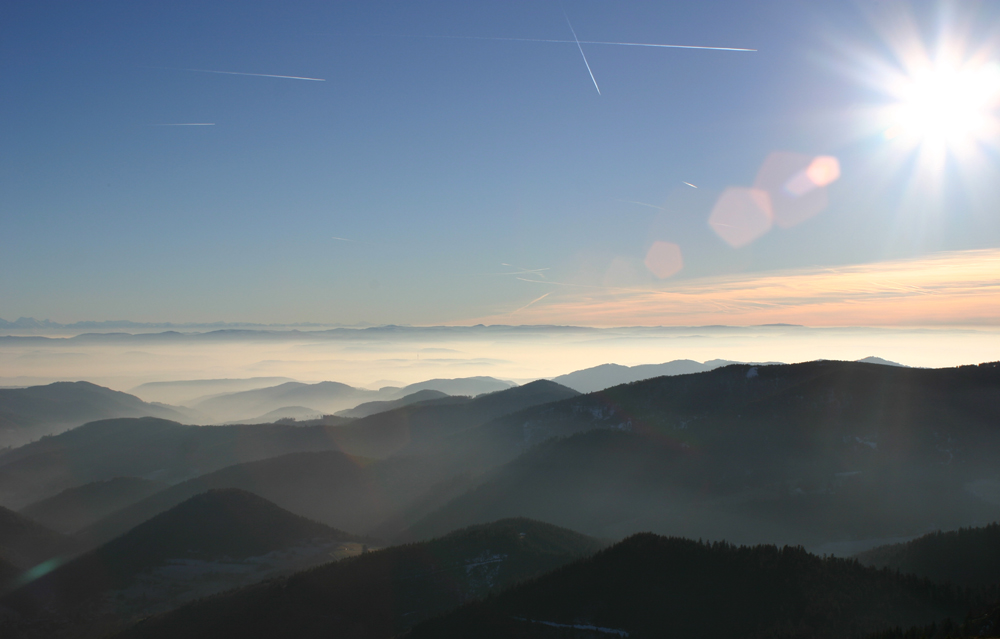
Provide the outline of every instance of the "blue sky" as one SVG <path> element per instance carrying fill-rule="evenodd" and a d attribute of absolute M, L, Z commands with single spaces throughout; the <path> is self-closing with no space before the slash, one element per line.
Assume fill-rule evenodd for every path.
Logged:
<path fill-rule="evenodd" d="M 899 155 L 894 169 L 865 109 L 887 99 L 865 76 L 864 60 L 895 61 L 866 4 L 839 2 L 593 2 L 159 2 L 7 2 L 0 14 L 0 316 L 78 320 L 435 323 L 524 320 L 512 312 L 536 300 L 530 322 L 599 323 L 591 314 L 544 313 L 572 297 L 600 292 L 602 309 L 632 291 L 664 291 L 736 277 L 878 263 L 1000 248 L 995 157 L 991 145 L 973 167 L 953 162 L 940 171 L 940 192 L 924 195 L 912 184 L 911 158 Z M 827 188 L 828 206 L 812 219 L 733 249 L 706 222 L 724 188 L 751 185 L 765 158 L 777 151 L 838 157 L 842 177 Z M 597 93 L 575 44 L 465 38 L 572 39 L 567 16 L 581 40 L 753 48 L 743 52 L 581 45 L 602 93 Z M 965 39 L 978 45 L 991 45 L 1000 14 L 995 6 L 964 3 L 958 17 L 975 18 Z M 643 259 L 655 241 L 676 244 L 683 253 L 683 269 L 663 280 L 643 269 Z M 946 29 L 949 4 L 899 5 L 919 23 L 929 47 Z M 324 82 L 186 71 L 196 69 L 324 78 Z M 517 278 L 518 269 L 549 269 L 538 274 Z M 215 123 L 210 126 L 157 126 L 178 123 Z"/>

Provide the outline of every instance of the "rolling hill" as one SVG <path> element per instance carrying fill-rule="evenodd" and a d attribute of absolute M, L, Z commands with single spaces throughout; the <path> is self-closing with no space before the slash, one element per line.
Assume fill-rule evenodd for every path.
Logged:
<path fill-rule="evenodd" d="M 70 553 L 76 549 L 75 543 L 70 539 L 16 512 L 0 507 L 0 559 L 14 566 L 20 570 L 26 570 L 56 556 Z"/>
<path fill-rule="evenodd" d="M 352 418 L 360 418 L 421 402 L 449 397 L 445 393 L 430 389 L 425 389 L 407 395 L 396 400 L 365 402 L 351 409 L 338 412 L 337 416 Z"/>
<path fill-rule="evenodd" d="M 414 525 L 411 531 L 418 540 L 458 527 L 510 516 L 544 517 L 548 521 L 598 536 L 619 537 L 644 530 L 692 537 L 725 538 L 742 543 L 782 542 L 813 546 L 832 541 L 899 537 L 993 521 L 1000 517 L 1000 506 L 968 488 L 993 480 L 1000 459 L 1000 368 L 997 364 L 933 370 L 843 362 L 815 362 L 796 365 L 766 366 L 734 365 L 699 374 L 645 380 L 503 416 L 460 436 L 463 455 L 485 467 L 504 461 L 482 485 Z"/>
<path fill-rule="evenodd" d="M 516 518 L 458 531 L 433 541 L 385 549 L 299 573 L 285 579 L 268 582 L 198 601 L 171 613 L 145 620 L 118 636 L 132 638 L 240 636 L 244 638 L 348 636 L 358 639 L 388 639 L 418 622 L 462 604 L 595 552 L 603 545 L 594 539 L 542 523 Z"/>
<path fill-rule="evenodd" d="M 53 530 L 66 534 L 70 534 L 101 519 L 112 513 L 130 505 L 166 488 L 166 483 L 134 477 L 118 477 L 108 480 L 93 482 L 77 487 L 67 489 L 54 496 L 29 505 L 19 512 Z"/>
<path fill-rule="evenodd" d="M 738 547 L 719 542 L 711 544 L 644 533 L 635 535 L 599 553 L 419 625 L 406 635 L 407 639 L 467 637 L 485 638 L 625 636 L 635 639 L 670 636 L 693 638 L 725 637 L 735 639 L 770 637 L 822 639 L 860 635 L 902 624 L 924 623 L 962 617 L 978 600 L 969 593 L 910 577 L 862 566 L 851 560 L 818 558 L 800 548 L 768 546 Z"/>
<path fill-rule="evenodd" d="M 147 403 L 134 396 L 86 382 L 58 382 L 52 384 L 15 389 L 0 389 L 0 446 L 19 446 L 47 435 L 57 433 L 92 421 L 112 418 L 149 416 L 186 422 L 192 415 L 183 408 Z"/>
<path fill-rule="evenodd" d="M 330 553 L 343 543 L 359 541 L 347 534 L 285 511 L 250 492 L 230 489 L 209 491 L 194 497 L 132 529 L 127 533 L 37 578 L 0 599 L 0 605 L 18 612 L 13 635 L 34 633 L 40 624 L 54 632 L 82 635 L 89 626 L 104 632 L 138 615 L 173 606 L 191 596 L 199 596 L 262 579 L 282 571 L 306 567 L 332 559 Z"/>
<path fill-rule="evenodd" d="M 514 414 L 527 408 L 539 406 L 577 396 L 577 392 L 551 381 L 539 380 L 525 385 L 472 397 L 448 397 L 411 405 L 359 419 L 339 430 L 335 435 L 339 448 L 352 454 L 374 458 L 383 458 L 395 454 L 438 454 L 450 450 L 452 439 L 464 432 L 475 432 L 482 425 L 503 415 Z"/>
<path fill-rule="evenodd" d="M 305 406 L 326 414 L 332 414 L 353 408 L 363 402 L 382 400 L 395 400 L 422 390 L 435 390 L 450 395 L 477 395 L 509 388 L 512 384 L 487 377 L 429 380 L 401 388 L 387 387 L 374 391 L 329 381 L 312 384 L 290 382 L 270 387 L 210 396 L 190 403 L 191 407 L 210 416 L 217 422 L 233 422 L 252 418 L 289 406 Z"/>
<path fill-rule="evenodd" d="M 243 379 L 219 379 L 185 380 L 153 382 L 145 383 L 132 388 L 129 392 L 147 401 L 186 405 L 194 400 L 211 395 L 216 395 L 270 387 L 289 382 L 295 382 L 292 378 L 280 377 L 255 377 Z"/>

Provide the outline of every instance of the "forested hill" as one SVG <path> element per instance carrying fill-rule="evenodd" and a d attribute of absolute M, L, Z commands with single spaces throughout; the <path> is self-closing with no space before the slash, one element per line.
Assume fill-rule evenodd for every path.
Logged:
<path fill-rule="evenodd" d="M 886 570 L 865 567 L 852 560 L 816 557 L 797 547 L 738 547 L 719 542 L 711 544 L 646 534 L 635 535 L 604 551 L 482 601 L 469 604 L 449 614 L 416 626 L 406 637 L 412 639 L 563 637 L 629 637 L 633 639 L 665 637 L 746 639 L 764 637 L 827 639 L 857 636 L 894 626 L 939 622 L 948 617 L 959 619 L 978 603 L 969 592 Z"/>
<path fill-rule="evenodd" d="M 385 549 L 302 572 L 285 579 L 271 581 L 189 604 L 171 613 L 146 620 L 121 634 L 119 639 L 214 639 L 218 637 L 305 639 L 315 637 L 349 637 L 353 639 L 389 639 L 422 620 L 444 612 L 474 598 L 478 598 L 597 551 L 603 544 L 592 538 L 540 522 L 523 519 L 510 519 L 454 532 L 437 540 Z"/>
<path fill-rule="evenodd" d="M 946 581 L 965 586 L 994 586 L 1000 584 L 1000 523 L 993 523 L 984 527 L 974 528 L 963 528 L 956 531 L 932 533 L 904 543 L 881 546 L 855 556 L 862 564 L 878 567 L 884 567 L 906 573 L 912 573 L 937 581 Z"/>

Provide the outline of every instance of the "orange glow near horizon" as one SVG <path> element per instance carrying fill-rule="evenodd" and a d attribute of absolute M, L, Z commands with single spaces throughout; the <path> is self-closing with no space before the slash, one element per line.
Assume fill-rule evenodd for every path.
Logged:
<path fill-rule="evenodd" d="M 598 326 L 747 325 L 786 323 L 813 326 L 995 326 L 1000 322 L 1000 249 L 943 253 L 928 257 L 831 268 L 817 268 L 679 281 L 668 287 L 647 290 L 629 289 L 560 290 L 542 302 L 519 314 L 519 324 L 557 324 Z M 500 315 L 476 320 L 485 323 L 504 323 Z"/>

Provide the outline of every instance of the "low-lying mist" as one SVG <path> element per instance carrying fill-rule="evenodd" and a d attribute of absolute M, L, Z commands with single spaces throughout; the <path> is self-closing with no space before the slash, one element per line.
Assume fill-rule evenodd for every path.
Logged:
<path fill-rule="evenodd" d="M 550 377 L 609 362 L 627 365 L 655 363 L 678 359 L 795 362 L 822 359 L 854 360 L 873 355 L 911 366 L 940 367 L 1000 359 L 1000 331 L 989 329 L 960 329 L 814 328 L 781 325 L 753 327 L 679 327 L 602 329 L 566 327 L 390 327 L 304 331 L 219 331 L 199 333 L 85 334 L 72 337 L 0 336 L 0 386 L 27 386 L 63 380 L 85 380 L 126 392 L 143 383 L 158 381 L 266 377 L 280 377 L 309 382 L 331 380 L 366 388 L 408 384 L 432 378 L 487 376 L 519 382 Z"/>

